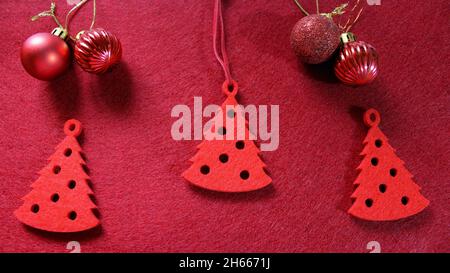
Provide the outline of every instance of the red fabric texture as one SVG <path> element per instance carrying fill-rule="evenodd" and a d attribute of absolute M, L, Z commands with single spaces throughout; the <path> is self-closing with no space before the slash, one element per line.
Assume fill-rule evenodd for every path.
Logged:
<path fill-rule="evenodd" d="M 240 85 L 238 101 L 243 104 L 280 104 L 280 144 L 278 150 L 261 154 L 273 181 L 270 186 L 255 192 L 230 194 L 207 191 L 191 185 L 180 176 L 190 165 L 189 158 L 195 155 L 199 141 L 173 141 L 169 132 L 175 119 L 170 117 L 171 108 L 177 104 L 193 105 L 193 96 L 202 96 L 204 104 L 221 104 L 225 98 L 220 88 L 225 76 L 212 51 L 212 33 L 213 1 L 192 0 L 188 1 L 97 1 L 97 27 L 102 27 L 118 36 L 123 46 L 123 63 L 110 73 L 100 76 L 88 74 L 75 64 L 63 77 L 51 82 L 41 82 L 26 74 L 20 63 L 19 52 L 22 42 L 33 33 L 51 31 L 55 25 L 49 17 L 32 23 L 29 17 L 49 8 L 50 1 L 9 1 L 1 2 L 6 15 L 1 17 L 0 88 L 2 103 L 0 110 L 0 147 L 3 157 L 0 169 L 0 252 L 65 252 L 68 241 L 80 241 L 82 252 L 203 252 L 207 251 L 248 252 L 367 252 L 366 246 L 369 241 L 379 241 L 382 252 L 450 252 L 449 174 L 450 162 L 448 70 L 450 35 L 448 31 L 448 1 L 382 1 L 380 6 L 366 6 L 361 19 L 353 29 L 358 38 L 373 45 L 380 55 L 380 75 L 371 85 L 354 88 L 339 83 L 334 76 L 331 62 L 316 66 L 306 66 L 298 62 L 289 43 L 291 28 L 303 16 L 292 1 L 224 1 L 224 16 L 227 47 L 233 77 Z M 85 152 L 102 225 L 94 230 L 75 234 L 57 234 L 39 231 L 26 227 L 12 215 L 23 202 L 19 199 L 26 195 L 63 135 L 61 128 L 70 117 L 82 121 L 84 132 L 79 142 Z M 364 109 L 376 108 L 382 116 L 382 129 L 430 203 L 424 211 L 410 218 L 394 222 L 367 222 L 350 216 L 351 197 L 367 129 L 362 120 Z M 90 24 L 91 10 L 87 5 L 73 20 L 71 35 Z M 330 11 L 341 2 L 322 0 L 322 11 Z M 57 2 L 60 18 L 70 8 L 63 0 Z M 314 11 L 314 1 L 304 1 L 305 8 Z"/>

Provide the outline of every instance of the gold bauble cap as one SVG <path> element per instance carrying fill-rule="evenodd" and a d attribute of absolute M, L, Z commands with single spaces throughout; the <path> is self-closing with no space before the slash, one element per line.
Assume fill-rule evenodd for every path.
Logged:
<path fill-rule="evenodd" d="M 79 40 L 81 35 L 85 33 L 85 30 L 81 30 L 83 31 L 78 32 L 76 36 L 76 40 Z"/>
<path fill-rule="evenodd" d="M 68 31 L 66 29 L 59 27 L 58 27 L 54 29 L 53 30 L 51 33 L 52 34 L 56 36 L 57 36 L 63 40 L 67 40 L 66 39 L 68 36 Z"/>
<path fill-rule="evenodd" d="M 353 42 L 356 41 L 356 37 L 353 33 L 349 32 L 344 32 L 346 33 L 341 34 L 340 39 L 341 43 L 344 44 L 349 42 Z"/>

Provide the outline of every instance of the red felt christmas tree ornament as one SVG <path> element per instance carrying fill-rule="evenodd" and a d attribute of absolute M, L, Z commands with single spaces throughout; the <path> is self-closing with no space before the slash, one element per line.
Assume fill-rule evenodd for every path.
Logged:
<path fill-rule="evenodd" d="M 265 187 L 271 183 L 271 178 L 266 174 L 265 169 L 266 166 L 259 156 L 260 152 L 246 126 L 241 139 L 238 130 L 239 126 L 239 118 L 246 120 L 236 100 L 236 95 L 238 91 L 238 84 L 233 80 L 230 84 L 227 80 L 223 85 L 222 89 L 227 97 L 218 114 L 214 119 L 210 131 L 205 132 L 205 140 L 199 145 L 197 154 L 190 160 L 192 163 L 191 167 L 183 173 L 183 177 L 194 185 L 211 190 L 225 192 L 244 192 L 256 190 Z M 223 124 L 231 125 L 232 130 Z"/>
<path fill-rule="evenodd" d="M 354 202 L 348 212 L 352 215 L 363 220 L 376 221 L 386 221 L 397 220 L 411 216 L 420 212 L 429 205 L 429 201 L 421 195 L 420 188 L 412 179 L 412 174 L 405 168 L 404 163 L 395 153 L 395 151 L 388 142 L 388 138 L 381 131 L 378 126 L 381 120 L 379 112 L 374 109 L 368 109 L 364 115 L 364 122 L 370 128 L 364 142 L 365 146 L 361 154 L 365 157 L 358 168 L 360 172 L 354 183 L 357 186 L 351 197 Z"/>
<path fill-rule="evenodd" d="M 192 165 L 181 175 L 187 180 L 194 185 L 210 190 L 224 192 L 246 192 L 260 189 L 270 184 L 272 180 L 265 172 L 265 165 L 259 156 L 260 151 L 254 142 L 254 138 L 249 131 L 245 121 L 245 117 L 240 110 L 236 97 L 238 90 L 238 83 L 232 79 L 226 52 L 221 0 L 216 0 L 214 11 L 213 38 L 214 42 L 213 46 L 216 57 L 223 69 L 226 79 L 222 87 L 222 91 L 226 95 L 226 99 L 213 119 L 210 128 L 204 132 L 204 136 L 205 140 L 199 145 L 197 154 L 191 159 Z M 220 33 L 221 39 L 221 57 L 217 49 L 217 34 Z M 243 131 L 239 130 L 241 123 L 245 124 Z"/>
<path fill-rule="evenodd" d="M 32 185 L 33 190 L 28 194 L 22 198 L 24 202 L 22 206 L 14 212 L 15 216 L 23 223 L 34 228 L 46 231 L 55 232 L 77 232 L 87 230 L 97 226 L 101 223 L 95 214 L 96 206 L 91 199 L 93 193 L 88 183 L 89 177 L 84 169 L 86 163 L 81 154 L 82 150 L 76 138 L 82 131 L 81 123 L 78 120 L 72 119 L 66 122 L 64 127 L 65 139 L 56 147 L 56 151 L 49 159 L 50 163 L 39 172 L 40 176 Z"/>

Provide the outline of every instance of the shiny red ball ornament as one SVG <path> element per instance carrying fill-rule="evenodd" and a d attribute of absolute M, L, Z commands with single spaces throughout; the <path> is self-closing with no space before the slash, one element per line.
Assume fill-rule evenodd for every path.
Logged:
<path fill-rule="evenodd" d="M 122 48 L 119 39 L 114 35 L 102 29 L 99 28 L 81 32 L 77 35 L 77 39 L 74 50 L 75 61 L 82 67 L 82 69 L 90 73 L 100 74 L 105 72 L 120 61 L 122 54 Z"/>
<path fill-rule="evenodd" d="M 374 47 L 367 43 L 362 41 L 356 41 L 356 37 L 352 33 L 348 32 L 341 35 L 341 39 L 342 45 L 334 68 L 337 78 L 344 83 L 350 85 L 363 85 L 372 82 L 378 74 L 378 55 Z"/>
<path fill-rule="evenodd" d="M 320 14 L 316 14 L 312 15 L 309 15 L 299 20 L 295 25 L 291 33 L 291 45 L 295 53 L 300 59 L 303 62 L 311 64 L 316 64 L 324 62 L 330 58 L 338 47 L 340 42 L 339 38 L 341 33 L 340 29 L 334 22 L 332 18 L 328 16 Z"/>
<path fill-rule="evenodd" d="M 22 64 L 26 71 L 32 76 L 40 80 L 49 81 L 59 76 L 65 72 L 69 66 L 71 58 L 69 46 L 67 44 L 64 40 L 67 34 L 64 29 L 57 28 L 51 33 L 38 33 L 31 36 L 23 43 L 20 55 Z"/>

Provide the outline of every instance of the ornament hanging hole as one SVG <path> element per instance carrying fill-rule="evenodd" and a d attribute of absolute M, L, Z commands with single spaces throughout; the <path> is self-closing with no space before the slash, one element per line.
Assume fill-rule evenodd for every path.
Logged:
<path fill-rule="evenodd" d="M 78 120 L 74 119 L 67 120 L 64 126 L 64 131 L 67 136 L 71 136 L 75 137 L 79 136 L 82 130 L 81 124 Z"/>
<path fill-rule="evenodd" d="M 228 96 L 234 96 L 237 94 L 238 90 L 238 85 L 236 81 L 232 80 L 230 81 L 226 80 L 223 84 L 222 87 L 222 91 Z"/>
<path fill-rule="evenodd" d="M 364 115 L 364 122 L 368 127 L 378 126 L 381 120 L 381 117 L 378 111 L 372 108 L 368 110 L 367 110 Z"/>

